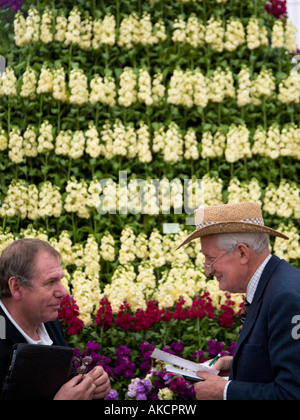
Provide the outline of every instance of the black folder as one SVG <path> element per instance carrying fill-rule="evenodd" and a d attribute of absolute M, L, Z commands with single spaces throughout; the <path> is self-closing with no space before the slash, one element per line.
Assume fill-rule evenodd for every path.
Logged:
<path fill-rule="evenodd" d="M 67 347 L 40 345 L 20 343 L 13 346 L 11 358 L 10 367 L 2 388 L 1 400 L 52 400 L 57 392 L 70 378 L 74 350 Z"/>

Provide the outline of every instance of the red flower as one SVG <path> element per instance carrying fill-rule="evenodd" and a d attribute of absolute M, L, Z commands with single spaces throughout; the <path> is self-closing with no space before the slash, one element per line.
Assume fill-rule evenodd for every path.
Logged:
<path fill-rule="evenodd" d="M 226 295 L 227 299 L 227 300 L 225 304 L 221 305 L 221 309 L 223 312 L 219 317 L 218 321 L 220 325 L 225 327 L 226 328 L 231 328 L 233 324 L 234 320 L 233 318 L 234 316 L 234 309 L 233 311 L 234 302 L 230 300 L 231 295 L 229 294 Z"/>
<path fill-rule="evenodd" d="M 183 309 L 183 307 L 186 302 L 181 295 L 175 307 L 174 318 L 174 319 L 183 320 L 187 319 L 188 318 L 190 314 L 190 310 L 187 308 Z"/>
<path fill-rule="evenodd" d="M 125 302 L 121 305 L 115 321 L 115 325 L 118 326 L 119 326 L 125 330 L 129 330 L 132 326 L 133 322 L 133 317 L 131 314 L 131 309 L 130 305 Z"/>
<path fill-rule="evenodd" d="M 61 303 L 61 307 L 58 313 L 58 318 L 62 324 L 63 328 L 68 328 L 67 334 L 72 336 L 78 334 L 82 330 L 84 325 L 82 320 L 79 319 L 79 315 L 80 315 L 78 306 L 73 298 L 68 295 L 62 299 Z"/>
<path fill-rule="evenodd" d="M 133 326 L 134 330 L 137 331 L 143 330 L 146 331 L 150 329 L 155 323 L 160 321 L 161 319 L 162 312 L 158 307 L 157 303 L 155 300 L 151 300 L 147 302 L 147 306 L 146 310 L 140 309 L 137 310 L 135 314 Z"/>
<path fill-rule="evenodd" d="M 267 13 L 271 14 L 275 17 L 279 19 L 282 19 L 287 18 L 287 11 L 286 0 L 270 0 L 269 2 L 268 0 L 265 6 L 265 9 Z"/>
<path fill-rule="evenodd" d="M 214 308 L 212 304 L 212 300 L 209 295 L 209 292 L 204 292 L 202 296 L 198 297 L 194 297 L 194 298 L 190 312 L 190 318 L 193 319 L 198 318 L 202 318 L 206 315 L 213 320 L 214 316 Z"/>
<path fill-rule="evenodd" d="M 112 309 L 109 300 L 105 297 L 100 300 L 100 306 L 97 312 L 96 318 L 95 321 L 97 325 L 102 326 L 103 326 L 104 331 L 108 330 L 111 327 L 112 323 Z"/>

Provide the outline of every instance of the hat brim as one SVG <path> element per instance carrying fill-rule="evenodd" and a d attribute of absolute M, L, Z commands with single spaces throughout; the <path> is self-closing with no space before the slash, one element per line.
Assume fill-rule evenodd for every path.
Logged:
<path fill-rule="evenodd" d="M 225 223 L 216 223 L 206 226 L 191 233 L 177 248 L 178 249 L 185 245 L 191 241 L 197 238 L 210 235 L 226 233 L 266 233 L 272 236 L 276 236 L 288 240 L 289 238 L 285 235 L 271 228 L 264 226 L 251 223 L 241 222 L 227 222 Z"/>

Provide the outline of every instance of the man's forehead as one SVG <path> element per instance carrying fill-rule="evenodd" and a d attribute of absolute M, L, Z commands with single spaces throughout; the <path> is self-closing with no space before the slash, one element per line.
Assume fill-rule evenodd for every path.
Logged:
<path fill-rule="evenodd" d="M 44 250 L 40 250 L 42 251 L 39 251 L 36 257 L 35 263 L 35 267 L 36 271 L 42 270 L 47 271 L 56 271 L 60 273 L 64 273 L 63 272 L 60 261 L 57 257 Z"/>

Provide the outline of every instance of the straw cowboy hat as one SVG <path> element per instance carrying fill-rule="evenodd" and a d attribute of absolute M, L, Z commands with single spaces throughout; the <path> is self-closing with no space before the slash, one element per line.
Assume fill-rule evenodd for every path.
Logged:
<path fill-rule="evenodd" d="M 245 232 L 260 233 L 266 233 L 270 235 L 280 237 L 284 239 L 288 239 L 288 237 L 281 233 L 268 227 L 264 226 L 264 222 L 260 206 L 258 203 L 249 202 L 251 203 L 225 204 L 216 206 L 200 207 L 194 212 L 196 230 L 187 237 L 180 245 L 177 249 L 197 238 L 214 234 L 229 233 L 241 233 Z"/>

